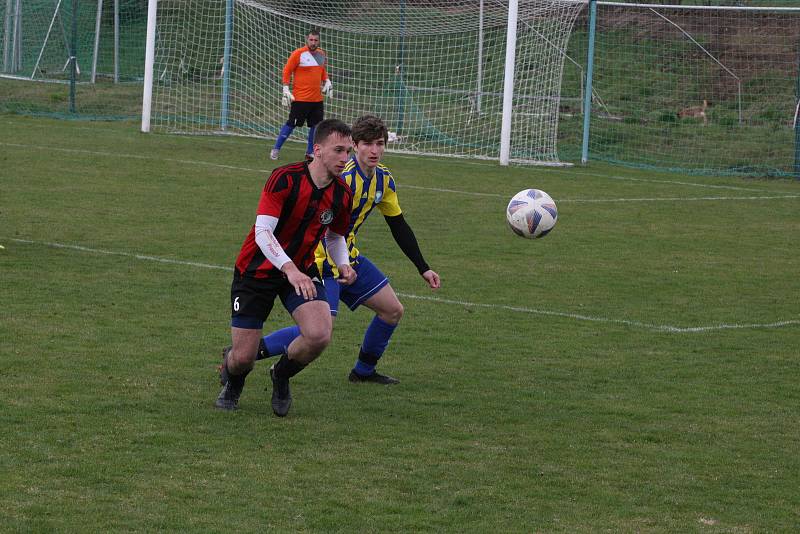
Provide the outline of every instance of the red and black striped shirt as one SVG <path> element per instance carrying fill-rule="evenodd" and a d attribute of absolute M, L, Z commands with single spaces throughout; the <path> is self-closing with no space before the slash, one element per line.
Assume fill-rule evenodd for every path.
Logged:
<path fill-rule="evenodd" d="M 307 273 L 314 260 L 314 251 L 328 228 L 341 235 L 346 235 L 349 224 L 352 194 L 347 184 L 339 177 L 326 187 L 319 189 L 312 180 L 306 162 L 299 162 L 277 168 L 271 174 L 262 191 L 256 215 L 268 215 L 279 219 L 274 232 L 275 236 L 287 255 L 300 270 Z M 265 256 L 256 242 L 254 225 L 245 239 L 236 262 L 236 268 L 243 276 L 259 278 L 279 277 L 284 275 Z"/>

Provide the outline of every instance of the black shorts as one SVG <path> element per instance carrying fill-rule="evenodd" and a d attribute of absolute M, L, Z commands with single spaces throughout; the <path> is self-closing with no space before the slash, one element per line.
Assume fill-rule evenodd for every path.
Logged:
<path fill-rule="evenodd" d="M 231 325 L 238 328 L 261 329 L 273 307 L 275 298 L 279 297 L 284 307 L 291 315 L 296 308 L 308 301 L 297 295 L 293 287 L 286 278 L 254 278 L 241 276 L 237 269 L 235 269 L 231 286 Z M 315 279 L 314 283 L 318 294 L 313 300 L 321 300 L 327 302 L 325 290 L 323 283 Z"/>
<path fill-rule="evenodd" d="M 302 126 L 306 122 L 309 128 L 313 127 L 324 119 L 324 107 L 323 102 L 301 102 L 295 101 L 291 103 L 289 119 L 286 124 L 292 127 Z"/>

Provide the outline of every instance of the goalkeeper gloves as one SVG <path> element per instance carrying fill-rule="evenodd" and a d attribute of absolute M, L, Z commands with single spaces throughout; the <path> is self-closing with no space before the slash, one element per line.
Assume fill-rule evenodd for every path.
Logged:
<path fill-rule="evenodd" d="M 290 90 L 289 85 L 284 85 L 282 91 L 282 96 L 281 100 L 283 106 L 288 107 L 294 101 L 294 97 Z"/>
<path fill-rule="evenodd" d="M 331 83 L 330 79 L 326 79 L 323 85 L 322 92 L 326 95 L 328 99 L 332 99 L 333 95 L 332 83 Z"/>

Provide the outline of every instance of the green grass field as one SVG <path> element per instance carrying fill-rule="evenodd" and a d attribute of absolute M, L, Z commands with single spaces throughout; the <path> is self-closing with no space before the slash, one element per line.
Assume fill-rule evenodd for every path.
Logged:
<path fill-rule="evenodd" d="M 237 414 L 215 411 L 219 351 L 229 340 L 228 297 L 232 264 L 254 215 L 259 192 L 271 167 L 267 143 L 244 139 L 140 134 L 135 123 L 68 122 L 0 115 L 0 421 L 0 530 L 33 532 L 186 531 L 367 532 L 788 532 L 800 530 L 800 359 L 800 247 L 800 182 L 685 176 L 594 165 L 561 169 L 501 167 L 494 163 L 388 155 L 386 160 L 398 178 L 401 203 L 431 266 L 442 276 L 443 288 L 431 293 L 396 246 L 378 215 L 364 227 L 360 248 L 389 275 L 407 310 L 380 368 L 403 381 L 391 388 L 349 384 L 346 378 L 371 315 L 364 309 L 339 314 L 331 347 L 293 382 L 294 405 L 286 420 L 271 415 L 265 362 L 250 376 Z M 504 209 L 511 195 L 530 186 L 548 191 L 559 205 L 559 223 L 549 236 L 536 242 L 517 238 L 505 227 Z M 267 327 L 287 326 L 289 316 L 277 307 Z M 289 145 L 281 162 L 301 157 L 301 145 Z"/>

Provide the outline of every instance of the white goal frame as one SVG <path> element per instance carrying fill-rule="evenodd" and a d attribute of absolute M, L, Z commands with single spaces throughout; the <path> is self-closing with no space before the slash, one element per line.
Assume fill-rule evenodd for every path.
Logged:
<path fill-rule="evenodd" d="M 513 162 L 557 166 L 570 165 L 560 162 L 555 154 L 560 86 L 560 77 L 566 55 L 556 47 L 557 53 L 546 59 L 558 65 L 555 97 L 546 92 L 546 97 L 533 99 L 543 101 L 539 106 L 549 108 L 548 119 L 552 117 L 552 156 L 545 156 L 540 160 L 515 159 L 513 154 L 514 136 L 515 71 L 519 60 L 516 56 L 519 6 L 520 0 L 507 0 L 508 10 L 502 93 L 502 107 L 499 137 L 494 138 L 499 145 L 499 151 L 495 156 L 450 154 L 390 146 L 390 149 L 437 156 L 470 157 L 480 159 L 493 159 L 505 166 Z M 141 128 L 141 132 L 150 132 L 153 127 L 153 113 L 154 83 L 158 82 L 154 71 L 157 60 L 156 42 L 159 37 L 158 18 L 158 0 L 149 0 Z M 478 57 L 478 77 L 474 85 L 475 89 L 472 107 L 478 114 L 482 113 L 482 96 L 499 94 L 495 92 L 483 92 L 481 70 L 483 59 L 483 28 L 484 4 L 488 2 L 492 7 L 505 6 L 506 2 L 502 0 L 480 0 L 475 7 L 480 10 L 478 36 L 480 50 Z M 226 22 L 226 50 L 221 61 L 222 97 L 221 104 L 222 114 L 219 120 L 219 129 L 216 133 L 237 134 L 227 129 L 227 100 L 229 64 L 229 38 L 227 34 L 231 31 Z M 548 0 L 547 9 L 572 5 L 576 16 L 588 0 Z M 231 12 L 231 5 L 240 0 L 225 0 L 227 13 Z M 528 124 L 533 124 L 537 114 L 528 114 Z M 555 47 L 545 38 L 540 46 Z M 572 25 L 566 30 L 567 40 Z M 526 97 L 522 96 L 517 102 L 524 102 Z M 574 16 L 569 24 L 574 22 Z M 281 67 L 276 65 L 276 71 Z M 517 114 L 521 117 L 526 114 Z"/>

